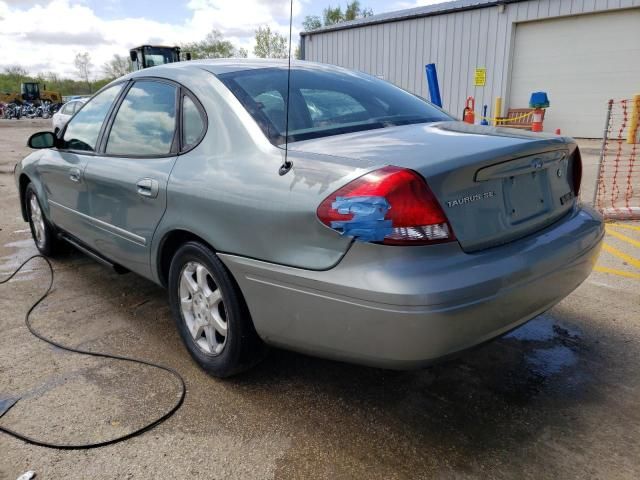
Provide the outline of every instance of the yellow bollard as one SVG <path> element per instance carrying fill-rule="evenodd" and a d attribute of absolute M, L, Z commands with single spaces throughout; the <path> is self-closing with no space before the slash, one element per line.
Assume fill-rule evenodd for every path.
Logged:
<path fill-rule="evenodd" d="M 640 120 L 640 94 L 635 94 L 632 100 L 632 109 L 629 127 L 627 139 L 627 144 L 634 144 L 638 142 L 638 134 L 637 136 Z"/>
<path fill-rule="evenodd" d="M 502 116 L 502 98 L 500 97 L 496 97 L 494 105 L 493 118 L 493 122 L 492 122 L 494 126 L 498 125 L 498 121 L 497 118 Z"/>

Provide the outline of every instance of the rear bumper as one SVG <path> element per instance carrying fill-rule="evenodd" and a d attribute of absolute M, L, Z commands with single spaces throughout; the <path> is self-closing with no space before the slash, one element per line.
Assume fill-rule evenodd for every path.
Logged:
<path fill-rule="evenodd" d="M 535 234 L 506 245 L 470 254 L 464 253 L 456 243 L 421 247 L 394 247 L 361 243 L 355 243 L 339 264 L 329 271 L 311 271 L 277 265 L 224 254 L 219 256 L 234 275 L 246 298 L 257 332 L 268 343 L 315 355 L 388 368 L 411 368 L 418 367 L 499 336 L 538 315 L 564 298 L 588 277 L 598 256 L 604 230 L 600 216 L 587 207 L 576 209 L 555 224 Z"/>

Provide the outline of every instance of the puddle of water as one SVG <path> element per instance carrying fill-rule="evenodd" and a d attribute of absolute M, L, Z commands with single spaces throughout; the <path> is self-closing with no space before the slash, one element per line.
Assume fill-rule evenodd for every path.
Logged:
<path fill-rule="evenodd" d="M 522 348 L 525 355 L 525 360 L 531 372 L 540 377 L 549 377 L 577 364 L 579 359 L 578 353 L 579 340 L 581 336 L 580 331 L 574 328 L 559 325 L 551 314 L 543 314 L 506 336 L 506 338 L 511 338 L 523 343 Z"/>
<path fill-rule="evenodd" d="M 11 242 L 5 244 L 4 247 L 14 249 L 14 252 L 6 256 L 0 257 L 0 276 L 3 277 L 10 274 L 27 258 L 33 254 L 39 253 L 38 252 L 30 236 L 24 239 Z M 36 276 L 30 274 L 36 272 L 31 265 L 27 265 L 14 280 L 30 280 Z"/>
<path fill-rule="evenodd" d="M 19 240 L 12 242 L 7 243 L 3 246 L 10 248 L 24 249 L 32 245 L 33 244 L 33 240 L 29 237 L 21 240 Z"/>
<path fill-rule="evenodd" d="M 534 350 L 531 354 L 527 356 L 527 360 L 533 372 L 546 377 L 558 373 L 564 369 L 572 366 L 576 364 L 578 360 L 576 353 L 566 346 L 560 345 L 552 347 Z"/>
<path fill-rule="evenodd" d="M 550 342 L 562 335 L 572 337 L 578 337 L 580 333 L 578 330 L 564 327 L 560 327 L 555 323 L 555 319 L 550 314 L 543 314 L 505 336 L 505 338 L 512 338 L 523 341 L 531 341 Z"/>

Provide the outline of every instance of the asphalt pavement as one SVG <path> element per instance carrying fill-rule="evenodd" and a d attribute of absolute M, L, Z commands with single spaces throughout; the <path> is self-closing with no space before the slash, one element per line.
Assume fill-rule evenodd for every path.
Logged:
<path fill-rule="evenodd" d="M 269 478 L 398 478 L 600 478 L 633 479 L 640 477 L 640 374 L 640 223 L 609 224 L 606 243 L 595 271 L 583 285 L 554 308 L 509 335 L 448 362 L 424 370 L 404 372 L 385 371 L 312 358 L 276 349 L 254 370 L 230 380 L 212 379 L 196 366 L 182 346 L 169 311 L 165 290 L 133 274 L 118 275 L 78 253 L 71 252 L 54 262 L 56 275 L 53 293 L 33 315 L 33 327 L 59 341 L 84 348 L 134 356 L 174 367 L 185 377 L 188 390 L 185 403 L 175 416 L 147 433 L 120 444 L 89 451 L 61 451 L 34 447 L 0 433 L 0 479 L 14 479 L 27 470 L 36 470 L 39 479 L 216 478 L 264 479 Z M 34 264 L 0 290 L 0 396 L 20 396 L 19 402 L 0 419 L 1 425 L 54 442 L 82 442 L 110 438 L 139 427 L 171 405 L 180 389 L 173 378 L 149 368 L 62 352 L 32 337 L 23 324 L 24 312 L 46 287 L 49 278 L 43 264 Z M 21 261 L 36 252 L 26 224 L 21 220 L 17 193 L 11 173 L 14 162 L 28 152 L 24 145 L 29 134 L 48 127 L 44 122 L 0 123 L 0 279 L 13 270 Z M 586 185 L 593 179 L 597 142 L 584 142 Z"/>

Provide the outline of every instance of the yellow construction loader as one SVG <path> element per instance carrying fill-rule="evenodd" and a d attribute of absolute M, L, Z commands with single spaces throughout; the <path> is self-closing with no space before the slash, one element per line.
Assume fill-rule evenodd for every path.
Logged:
<path fill-rule="evenodd" d="M 0 103 L 19 103 L 28 102 L 38 104 L 46 101 L 57 104 L 62 102 L 62 97 L 60 93 L 52 91 L 46 90 L 46 84 L 42 90 L 40 90 L 40 86 L 38 82 L 23 82 L 21 85 L 21 91 L 19 92 L 6 93 L 0 92 Z"/>

